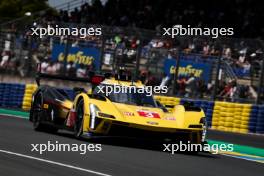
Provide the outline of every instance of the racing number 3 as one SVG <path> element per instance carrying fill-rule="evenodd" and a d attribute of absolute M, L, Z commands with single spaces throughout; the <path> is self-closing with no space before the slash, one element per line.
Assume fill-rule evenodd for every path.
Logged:
<path fill-rule="evenodd" d="M 140 116 L 151 118 L 160 118 L 159 114 L 154 112 L 146 111 L 137 111 Z"/>

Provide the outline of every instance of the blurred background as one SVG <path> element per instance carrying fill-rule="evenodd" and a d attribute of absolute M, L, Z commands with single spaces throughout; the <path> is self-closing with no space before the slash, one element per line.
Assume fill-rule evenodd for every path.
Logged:
<path fill-rule="evenodd" d="M 107 72 L 116 73 L 120 68 L 124 68 L 134 76 L 147 85 L 153 86 L 160 85 L 165 85 L 169 87 L 168 95 L 177 97 L 207 100 L 220 100 L 233 102 L 262 104 L 264 100 L 264 90 L 263 85 L 264 73 L 263 50 L 264 25 L 261 21 L 263 17 L 261 1 L 240 0 L 202 1 L 178 0 L 143 0 L 139 1 L 125 0 L 61 0 L 57 1 L 53 0 L 1 0 L 0 5 L 0 82 L 33 83 L 37 66 L 41 64 L 41 71 L 50 74 L 56 74 L 74 77 L 88 77 L 90 72 L 103 73 Z M 171 27 L 176 24 L 189 25 L 193 27 L 217 27 L 234 28 L 234 36 L 226 38 L 221 37 L 214 39 L 210 37 L 196 36 L 184 36 L 173 38 L 162 35 L 164 27 Z M 71 36 L 47 36 L 41 38 L 31 35 L 30 27 L 47 27 L 47 25 L 72 28 L 73 27 L 101 27 L 103 36 L 88 36 L 83 39 Z"/>

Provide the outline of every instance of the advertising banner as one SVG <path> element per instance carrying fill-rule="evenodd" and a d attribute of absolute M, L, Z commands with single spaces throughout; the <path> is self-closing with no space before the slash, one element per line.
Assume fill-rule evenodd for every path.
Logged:
<path fill-rule="evenodd" d="M 96 48 L 90 48 L 84 47 L 86 48 L 80 47 L 69 47 L 69 50 L 67 58 L 66 63 L 72 62 L 76 64 L 77 66 L 80 64 L 87 65 L 85 66 L 93 65 L 96 70 L 98 70 L 100 67 L 100 50 Z M 52 55 L 52 60 L 55 61 L 64 61 L 64 57 L 65 45 L 56 44 L 53 46 Z"/>
<path fill-rule="evenodd" d="M 206 82 L 210 81 L 211 71 L 211 64 L 209 63 L 203 63 L 192 61 L 180 59 L 178 74 L 178 76 L 185 76 L 187 77 L 191 75 L 189 74 L 194 74 L 195 77 L 200 78 Z M 172 58 L 173 59 L 166 59 L 164 63 L 164 72 L 165 74 L 170 76 L 175 73 L 176 65 L 176 60 Z"/>

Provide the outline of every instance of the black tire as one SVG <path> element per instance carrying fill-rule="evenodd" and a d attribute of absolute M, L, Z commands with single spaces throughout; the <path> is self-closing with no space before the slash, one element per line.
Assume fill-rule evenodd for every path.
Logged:
<path fill-rule="evenodd" d="M 39 131 L 43 131 L 51 133 L 56 133 L 58 130 L 58 128 L 54 127 L 55 126 L 45 124 L 43 123 L 44 119 L 45 116 L 47 115 L 42 107 L 43 107 L 43 97 L 41 93 L 40 93 L 36 95 L 33 104 L 32 114 L 32 118 L 33 126 L 34 130 Z"/>
<path fill-rule="evenodd" d="M 43 104 L 43 98 L 41 93 L 40 93 L 36 95 L 34 99 L 32 110 L 32 118 L 33 126 L 34 130 L 39 131 L 43 131 L 45 128 L 43 122 L 42 124 L 43 118 L 43 108 L 42 110 Z"/>
<path fill-rule="evenodd" d="M 197 150 L 191 151 L 189 152 L 194 155 L 200 154 L 198 153 L 203 151 L 203 146 L 201 140 L 201 136 L 199 132 L 195 132 L 197 133 L 193 133 L 191 134 L 190 143 L 192 144 L 196 144 L 200 146 Z"/>
<path fill-rule="evenodd" d="M 82 98 L 78 103 L 77 105 L 76 112 L 76 121 L 74 127 L 74 133 L 75 137 L 80 138 L 82 136 L 83 132 L 83 124 L 84 108 L 84 102 Z"/>

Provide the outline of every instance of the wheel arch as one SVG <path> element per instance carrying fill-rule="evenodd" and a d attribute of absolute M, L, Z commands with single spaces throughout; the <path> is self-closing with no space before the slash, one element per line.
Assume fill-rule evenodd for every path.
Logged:
<path fill-rule="evenodd" d="M 33 122 L 31 121 L 34 121 L 32 119 L 33 111 L 33 107 L 35 99 L 35 97 L 39 95 L 39 94 L 43 94 L 42 90 L 43 91 L 40 87 L 39 89 L 38 89 L 34 92 L 32 96 L 31 107 L 29 115 L 29 121 Z"/>
<path fill-rule="evenodd" d="M 83 107 L 84 112 L 83 117 L 84 118 L 83 125 L 83 130 L 84 132 L 88 132 L 89 130 L 89 125 L 90 112 L 89 105 L 90 99 L 87 94 L 83 93 L 80 94 L 75 97 L 75 98 L 73 106 L 74 111 L 78 110 L 77 109 L 77 107 L 80 101 L 83 100 L 83 104 L 84 108 Z"/>

